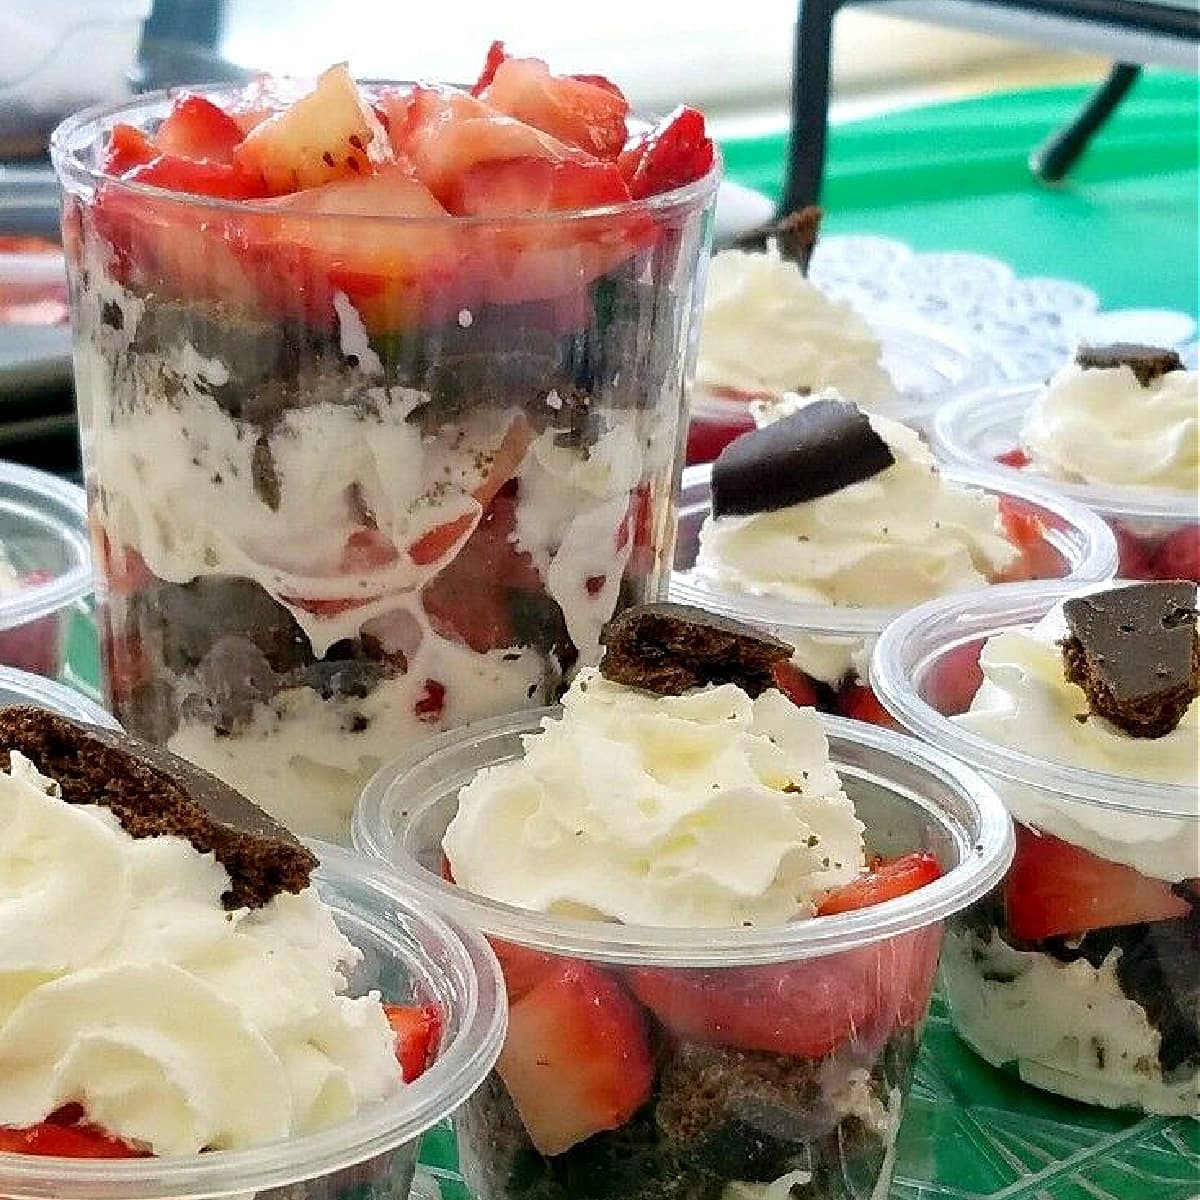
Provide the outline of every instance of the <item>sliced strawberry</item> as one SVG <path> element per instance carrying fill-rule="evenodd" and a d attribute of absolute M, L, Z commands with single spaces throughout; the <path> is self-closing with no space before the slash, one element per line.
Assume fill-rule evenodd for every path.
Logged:
<path fill-rule="evenodd" d="M 1135 532 L 1120 523 L 1112 522 L 1111 528 L 1117 543 L 1118 559 L 1118 574 L 1123 578 L 1131 580 L 1145 580 L 1153 578 L 1153 562 L 1157 553 L 1152 543 L 1148 543 Z"/>
<path fill-rule="evenodd" d="M 150 162 L 130 169 L 124 176 L 127 180 L 194 195 L 233 200 L 244 200 L 262 198 L 267 194 L 262 178 L 249 172 L 239 165 L 208 161 L 198 161 L 174 155 L 162 154 Z"/>
<path fill-rule="evenodd" d="M 881 1027 L 885 1030 L 914 1027 L 924 1020 L 936 980 L 943 930 L 941 922 L 873 943 L 878 973 L 878 991 L 882 1001 Z"/>
<path fill-rule="evenodd" d="M 645 1016 L 616 980 L 584 962 L 571 962 L 537 984 L 511 1007 L 508 1032 L 497 1068 L 534 1146 L 544 1155 L 559 1155 L 589 1136 L 624 1125 L 649 1097 L 653 1079 L 653 1064 Z"/>
<path fill-rule="evenodd" d="M 349 574 L 362 574 L 392 566 L 399 559 L 399 553 L 391 542 L 377 528 L 368 526 L 357 529 L 350 534 L 343 552 L 340 567 L 343 572 Z"/>
<path fill-rule="evenodd" d="M 1048 539 L 1046 517 L 1043 511 L 1030 503 L 1012 496 L 1004 495 L 999 498 L 1000 517 L 1005 536 L 1020 552 L 1018 559 L 1004 572 L 1001 581 L 1006 582 L 1060 578 L 1069 573 L 1069 566 L 1061 554 Z"/>
<path fill-rule="evenodd" d="M 1155 579 L 1166 580 L 1180 579 L 1200 583 L 1200 525 L 1193 525 L 1178 530 L 1167 537 L 1157 550 L 1150 565 L 1150 576 Z"/>
<path fill-rule="evenodd" d="M 503 40 L 494 40 L 489 47 L 483 68 L 476 82 L 470 90 L 472 95 L 477 97 L 491 84 L 500 65 L 509 58 Z"/>
<path fill-rule="evenodd" d="M 260 74 L 223 101 L 225 110 L 238 126 L 243 136 L 267 119 L 279 113 L 315 88 L 316 80 Z"/>
<path fill-rule="evenodd" d="M 618 163 L 633 198 L 638 199 L 659 194 L 681 187 L 702 177 L 711 169 L 715 156 L 714 146 L 707 134 L 703 115 L 693 108 L 680 105 L 653 128 L 630 142 L 619 156 Z"/>
<path fill-rule="evenodd" d="M 881 727 L 904 732 L 904 728 L 881 703 L 870 687 L 860 684 L 847 684 L 840 689 L 836 699 L 838 711 L 846 717 Z"/>
<path fill-rule="evenodd" d="M 1025 450 L 1020 447 L 1016 447 L 995 457 L 997 463 L 1017 469 L 1023 469 L 1029 465 L 1031 458 Z"/>
<path fill-rule="evenodd" d="M 154 143 L 161 152 L 193 159 L 228 164 L 232 164 L 235 149 L 243 139 L 242 130 L 230 115 L 206 98 L 194 94 L 182 93 L 173 99 L 171 111 L 155 133 Z"/>
<path fill-rule="evenodd" d="M 870 946 L 797 963 L 726 969 L 639 968 L 630 972 L 629 983 L 636 996 L 676 1035 L 695 1041 L 809 1058 L 820 1058 L 849 1040 L 880 1016 L 877 959 Z"/>
<path fill-rule="evenodd" d="M 501 217 L 589 208 L 628 202 L 629 192 L 615 164 L 526 157 L 480 162 L 461 173 L 443 192 L 448 209 L 457 215 Z"/>
<path fill-rule="evenodd" d="M 441 1012 L 433 1005 L 411 1006 L 385 1004 L 384 1009 L 388 1022 L 396 1036 L 396 1057 L 405 1083 L 411 1083 L 422 1075 L 435 1061 L 442 1031 Z"/>
<path fill-rule="evenodd" d="M 1016 939 L 1035 941 L 1054 936 L 1080 935 L 1093 930 L 1184 917 L 1190 910 L 1189 902 L 1174 893 L 1169 882 L 1149 877 L 1126 865 L 1106 860 L 1063 840 L 1018 824 L 1016 855 L 1004 887 L 1008 929 Z"/>
<path fill-rule="evenodd" d="M 251 174 L 263 177 L 270 194 L 285 194 L 326 184 L 339 179 L 369 174 L 382 154 L 391 155 L 382 129 L 343 63 L 324 71 L 311 92 L 254 126 L 236 149 L 233 160 Z"/>
<path fill-rule="evenodd" d="M 500 964 L 506 987 L 509 1003 L 514 1004 L 526 995 L 543 980 L 560 971 L 564 965 L 563 959 L 498 939 L 491 939 L 491 945 Z"/>
<path fill-rule="evenodd" d="M 912 892 L 941 877 L 942 871 L 937 859 L 928 852 L 921 851 L 911 853 L 889 861 L 877 860 L 863 876 L 829 892 L 817 907 L 817 915 L 824 916 L 870 907 Z"/>
<path fill-rule="evenodd" d="M 445 709 L 446 691 L 445 685 L 439 681 L 427 677 L 424 684 L 423 692 L 414 705 L 414 713 L 421 721 L 431 724 L 435 724 L 441 720 Z"/>
<path fill-rule="evenodd" d="M 925 698 L 941 715 L 954 716 L 968 711 L 974 698 L 983 682 L 983 674 L 979 664 L 979 657 L 983 644 L 982 640 L 974 640 L 953 647 L 941 656 L 925 688 Z"/>
<path fill-rule="evenodd" d="M 776 687 L 795 704 L 800 707 L 816 707 L 818 700 L 817 688 L 811 677 L 790 661 L 786 661 L 774 664 L 773 674 Z"/>
<path fill-rule="evenodd" d="M 410 545 L 407 552 L 410 559 L 417 565 L 430 565 L 446 557 L 471 529 L 476 520 L 475 514 L 465 514 L 425 532 Z"/>
<path fill-rule="evenodd" d="M 513 58 L 505 56 L 500 46 L 500 60 L 493 65 L 491 51 L 483 72 L 492 71 L 492 77 L 479 96 L 494 108 L 602 159 L 615 160 L 626 143 L 629 104 L 619 91 L 577 77 L 552 75 L 545 63 L 537 58 Z"/>
<path fill-rule="evenodd" d="M 125 123 L 114 124 L 109 134 L 102 161 L 104 172 L 113 175 L 122 175 L 133 168 L 149 163 L 158 156 L 161 152 L 142 130 Z"/>
<path fill-rule="evenodd" d="M 146 1157 L 146 1153 L 93 1127 L 85 1125 L 64 1125 L 48 1121 L 27 1128 L 19 1129 L 0 1127 L 0 1153 L 13 1153 L 26 1155 L 63 1157 L 76 1159 L 97 1158 L 125 1158 Z"/>

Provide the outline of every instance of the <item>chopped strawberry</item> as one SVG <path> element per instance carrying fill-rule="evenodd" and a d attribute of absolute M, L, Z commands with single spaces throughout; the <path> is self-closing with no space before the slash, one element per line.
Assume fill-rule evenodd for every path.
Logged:
<path fill-rule="evenodd" d="M 943 872 L 937 860 L 930 852 L 918 851 L 887 861 L 877 860 L 863 876 L 827 893 L 817 907 L 817 915 L 822 916 L 846 912 L 873 906 L 903 896 L 939 878 Z"/>
<path fill-rule="evenodd" d="M 482 585 L 466 594 L 436 581 L 421 592 L 422 603 L 434 631 L 452 641 L 460 642 L 478 653 L 486 653 L 491 650 L 514 646 L 518 640 L 510 613 L 507 592 L 503 587 Z"/>
<path fill-rule="evenodd" d="M 501 217 L 589 208 L 628 202 L 629 192 L 619 171 L 613 163 L 554 160 L 537 157 L 516 157 L 480 162 L 466 169 L 443 190 L 443 199 L 448 209 L 457 215 Z"/>
<path fill-rule="evenodd" d="M 418 719 L 429 724 L 436 724 L 442 717 L 445 707 L 446 689 L 444 684 L 431 678 L 426 678 L 422 695 L 416 702 L 414 706 L 414 712 Z"/>
<path fill-rule="evenodd" d="M 510 1005 L 516 1003 L 547 977 L 561 970 L 564 964 L 564 959 L 498 939 L 491 939 L 491 945 L 500 964 Z"/>
<path fill-rule="evenodd" d="M 723 969 L 641 968 L 630 971 L 629 982 L 634 994 L 676 1035 L 695 1041 L 809 1058 L 823 1057 L 875 1020 L 881 1012 L 876 958 L 870 946 L 795 963 Z"/>
<path fill-rule="evenodd" d="M 741 435 L 754 429 L 755 425 L 747 407 L 743 416 L 735 420 L 711 420 L 703 416 L 694 415 L 688 426 L 686 458 L 687 465 L 713 462 L 723 449 Z"/>
<path fill-rule="evenodd" d="M 238 126 L 243 136 L 267 119 L 281 112 L 291 104 L 315 88 L 316 80 L 260 74 L 224 101 L 226 111 Z"/>
<path fill-rule="evenodd" d="M 160 150 L 140 129 L 125 123 L 116 123 L 110 131 L 104 153 L 102 163 L 105 172 L 112 175 L 123 175 L 132 168 L 149 163 L 160 154 Z"/>
<path fill-rule="evenodd" d="M 340 567 L 343 572 L 349 574 L 361 574 L 389 567 L 397 561 L 399 554 L 394 545 L 374 526 L 366 526 L 355 530 L 350 534 L 343 552 Z"/>
<path fill-rule="evenodd" d="M 653 128 L 631 141 L 620 154 L 618 163 L 634 200 L 659 194 L 681 187 L 702 177 L 711 169 L 715 156 L 712 140 L 707 136 L 704 118 L 696 109 L 680 105 Z"/>
<path fill-rule="evenodd" d="M 1148 544 L 1135 532 L 1120 523 L 1112 522 L 1111 528 L 1117 543 L 1118 561 L 1118 574 L 1123 578 L 1133 580 L 1146 580 L 1154 577 L 1152 564 L 1157 552 L 1152 543 Z"/>
<path fill-rule="evenodd" d="M 842 687 L 839 691 L 836 699 L 838 711 L 846 717 L 881 727 L 904 732 L 904 728 L 882 704 L 869 686 L 858 684 L 850 684 Z"/>
<path fill-rule="evenodd" d="M 438 562 L 449 554 L 469 532 L 476 521 L 475 514 L 465 514 L 425 532 L 410 545 L 407 552 L 409 557 L 415 564 L 424 566 Z"/>
<path fill-rule="evenodd" d="M 492 78 L 479 95 L 481 99 L 498 110 L 602 159 L 615 160 L 626 144 L 629 104 L 619 91 L 578 77 L 553 75 L 540 59 L 503 57 L 493 65 L 490 51 L 484 71 L 492 70 Z"/>
<path fill-rule="evenodd" d="M 1031 459 L 1027 452 L 1019 446 L 996 456 L 997 463 L 1017 469 L 1022 469 L 1029 465 Z"/>
<path fill-rule="evenodd" d="M 426 1071 L 436 1058 L 442 1030 L 441 1012 L 433 1005 L 412 1006 L 385 1004 L 384 1009 L 388 1022 L 396 1036 L 396 1057 L 405 1083 L 411 1083 Z"/>
<path fill-rule="evenodd" d="M 0 1153 L 12 1153 L 28 1155 L 62 1157 L 78 1159 L 95 1158 L 124 1158 L 145 1157 L 146 1153 L 89 1125 L 65 1125 L 48 1121 L 27 1128 L 19 1129 L 0 1127 Z"/>
<path fill-rule="evenodd" d="M 1182 579 L 1200 584 L 1200 525 L 1192 525 L 1174 532 L 1166 538 L 1155 553 L 1150 566 L 1150 574 L 1152 578 L 1163 580 Z"/>
<path fill-rule="evenodd" d="M 1035 941 L 1054 936 L 1079 935 L 1093 930 L 1183 917 L 1191 910 L 1188 901 L 1173 892 L 1170 883 L 1143 874 L 1126 865 L 1106 860 L 1063 840 L 1018 824 L 1016 855 L 1004 887 L 1008 929 L 1017 939 Z"/>
<path fill-rule="evenodd" d="M 235 151 L 233 160 L 252 175 L 263 177 L 270 194 L 285 194 L 323 185 L 342 178 L 369 174 L 382 156 L 391 156 L 384 131 L 343 63 L 323 72 L 312 91 L 253 127 Z"/>
<path fill-rule="evenodd" d="M 57 673 L 59 666 L 61 627 L 59 616 L 53 613 L 42 618 L 0 631 L 0 663 L 38 674 L 51 676 Z M 47 570 L 26 573 L 19 582 L 22 588 L 34 587 L 51 581 L 56 576 Z"/>
<path fill-rule="evenodd" d="M 511 1007 L 507 1037 L 496 1066 L 533 1144 L 543 1155 L 559 1155 L 594 1134 L 623 1126 L 649 1097 L 653 1079 L 653 1064 L 645 1015 L 618 983 L 599 969 L 584 962 L 571 962 L 541 981 Z"/>
<path fill-rule="evenodd" d="M 193 159 L 228 164 L 232 164 L 235 149 L 243 139 L 242 130 L 232 117 L 211 101 L 199 95 L 183 93 L 174 98 L 170 112 L 155 134 L 154 143 L 161 152 Z"/>
<path fill-rule="evenodd" d="M 873 943 L 878 974 L 877 985 L 882 1004 L 881 1024 L 885 1031 L 895 1028 L 913 1028 L 924 1019 L 935 984 L 943 933 L 942 923 L 936 923 Z"/>
<path fill-rule="evenodd" d="M 134 167 L 124 175 L 127 180 L 188 194 L 231 200 L 244 200 L 261 198 L 267 194 L 262 178 L 246 170 L 241 165 L 207 161 L 198 161 L 174 155 L 162 154 L 148 163 Z"/>
<path fill-rule="evenodd" d="M 470 90 L 472 95 L 478 97 L 491 84 L 500 65 L 509 58 L 503 40 L 494 40 L 489 47 L 483 68 L 476 82 Z"/>
<path fill-rule="evenodd" d="M 818 691 L 811 677 L 790 661 L 776 663 L 773 668 L 773 674 L 776 687 L 795 704 L 800 707 L 816 707 L 818 702 Z"/>
<path fill-rule="evenodd" d="M 1020 552 L 1018 559 L 1005 571 L 1000 582 L 1061 578 L 1069 573 L 1068 563 L 1047 537 L 1047 516 L 1040 508 L 1016 497 L 1004 495 L 999 498 L 1000 517 L 1005 536 Z"/>
<path fill-rule="evenodd" d="M 974 698 L 983 682 L 983 674 L 979 664 L 979 657 L 983 644 L 982 640 L 977 639 L 954 646 L 942 655 L 928 680 L 925 698 L 941 715 L 954 716 L 968 711 Z"/>

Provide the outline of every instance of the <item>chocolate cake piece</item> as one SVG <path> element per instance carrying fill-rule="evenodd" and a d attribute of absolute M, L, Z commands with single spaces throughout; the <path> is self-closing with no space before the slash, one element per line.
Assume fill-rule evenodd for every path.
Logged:
<path fill-rule="evenodd" d="M 0 769 L 9 770 L 11 751 L 18 751 L 59 784 L 63 799 L 70 804 L 98 804 L 111 810 L 127 833 L 136 838 L 170 835 L 186 838 L 199 853 L 213 853 L 229 874 L 232 885 L 222 898 L 226 909 L 262 907 L 280 892 L 298 892 L 307 887 L 318 860 L 299 840 L 242 795 L 213 776 L 160 747 L 137 741 L 123 732 L 81 725 L 40 708 L 17 706 L 0 710 Z"/>
<path fill-rule="evenodd" d="M 711 509 L 713 516 L 745 515 L 774 510 L 813 500 L 874 476 L 894 464 L 895 459 L 886 441 L 875 431 L 868 418 L 855 404 L 840 399 L 822 398 L 810 402 L 788 416 L 743 435 L 725 447 L 712 466 L 711 480 Z"/>
<path fill-rule="evenodd" d="M 1147 387 L 1153 380 L 1173 371 L 1183 369 L 1183 363 L 1177 352 L 1172 349 L 1133 343 L 1114 343 L 1101 346 L 1085 346 L 1077 349 L 1075 363 L 1083 369 L 1112 369 L 1123 365 L 1129 367 L 1134 373 L 1142 387 Z"/>
<path fill-rule="evenodd" d="M 610 621 L 601 635 L 605 650 L 599 669 L 605 679 L 670 697 L 704 685 L 734 683 L 754 698 L 775 684 L 773 667 L 792 658 L 793 646 L 743 623 L 690 606 L 661 601 L 629 608 Z"/>
<path fill-rule="evenodd" d="M 1135 737 L 1158 738 L 1175 729 L 1200 690 L 1200 643 L 1197 636 L 1196 586 L 1190 582 L 1176 581 L 1143 583 L 1075 597 L 1063 604 L 1069 635 L 1061 642 L 1066 679 L 1084 689 L 1092 713 L 1102 716 Z"/>
<path fill-rule="evenodd" d="M 781 257 L 797 264 L 803 273 L 807 274 L 813 252 L 818 240 L 820 224 L 824 214 L 820 207 L 809 205 L 753 228 L 739 235 L 731 244 L 733 248 L 749 252 L 766 252 L 770 241 L 774 240 Z"/>

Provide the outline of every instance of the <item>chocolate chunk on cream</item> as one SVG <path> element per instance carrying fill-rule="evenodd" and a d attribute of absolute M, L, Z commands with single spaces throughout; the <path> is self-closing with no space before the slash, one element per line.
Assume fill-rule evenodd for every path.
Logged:
<path fill-rule="evenodd" d="M 1081 347 L 1077 350 L 1075 360 L 1078 366 L 1084 369 L 1111 369 L 1121 366 L 1129 367 L 1144 388 L 1156 379 L 1172 371 L 1183 369 L 1183 363 L 1177 352 L 1171 349 L 1132 343 L 1114 343 L 1110 345 Z"/>

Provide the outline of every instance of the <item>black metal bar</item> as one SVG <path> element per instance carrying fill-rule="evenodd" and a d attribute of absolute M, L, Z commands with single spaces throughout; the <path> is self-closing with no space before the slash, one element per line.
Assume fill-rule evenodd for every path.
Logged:
<path fill-rule="evenodd" d="M 1123 63 L 1117 63 L 1105 81 L 1089 99 L 1071 123 L 1058 131 L 1032 152 L 1030 159 L 1030 168 L 1037 177 L 1047 182 L 1059 182 L 1066 176 L 1085 151 L 1094 135 L 1101 129 L 1122 101 L 1141 73 L 1140 66 Z"/>

